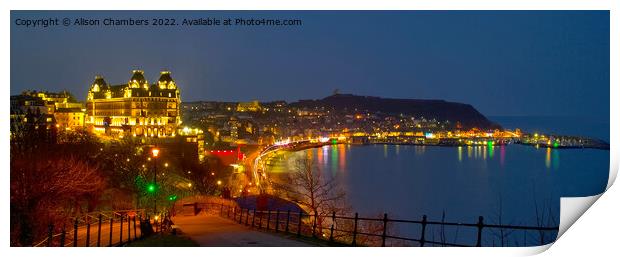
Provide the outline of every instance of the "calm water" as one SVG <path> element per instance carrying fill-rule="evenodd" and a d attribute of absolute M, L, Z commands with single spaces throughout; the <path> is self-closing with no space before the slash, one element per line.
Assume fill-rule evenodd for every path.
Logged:
<path fill-rule="evenodd" d="M 588 196 L 603 192 L 607 184 L 609 165 L 609 151 L 582 149 L 557 149 L 539 148 L 517 145 L 486 147 L 446 147 L 391 145 L 333 145 L 286 154 L 284 159 L 272 165 L 271 172 L 285 172 L 293 167 L 295 159 L 308 155 L 312 156 L 318 168 L 331 179 L 336 179 L 346 191 L 349 204 L 363 216 L 376 216 L 386 212 L 391 217 L 419 220 L 422 215 L 428 215 L 430 220 L 440 220 L 443 212 L 447 221 L 474 223 L 481 214 L 487 222 L 498 223 L 500 216 L 503 224 L 536 225 L 536 204 L 541 217 L 543 209 L 558 221 L 560 196 Z M 403 226 L 398 229 L 400 234 L 408 234 L 415 237 L 416 228 Z M 546 218 L 550 215 L 545 214 L 545 223 L 552 223 Z M 461 232 L 462 238 L 473 237 L 465 235 Z"/>

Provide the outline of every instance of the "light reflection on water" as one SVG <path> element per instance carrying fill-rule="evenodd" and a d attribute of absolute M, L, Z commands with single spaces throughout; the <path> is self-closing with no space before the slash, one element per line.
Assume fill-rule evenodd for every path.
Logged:
<path fill-rule="evenodd" d="M 316 155 L 316 162 L 320 168 L 331 170 L 334 175 L 340 171 L 345 171 L 347 168 L 347 155 L 353 146 L 342 144 L 332 146 L 328 145 L 318 148 L 310 149 L 303 151 L 309 157 L 314 158 Z M 490 160 L 495 159 L 495 154 L 496 148 L 499 148 L 499 163 L 503 168 L 506 158 L 506 148 L 511 147 L 506 145 L 496 146 L 488 146 L 470 146 L 446 147 L 446 149 L 456 149 L 456 159 L 459 162 L 469 159 L 474 160 L 487 160 L 487 155 Z M 560 149 L 546 148 L 540 148 L 545 150 L 544 162 L 546 169 L 559 169 L 560 165 Z M 401 151 L 401 145 L 382 145 L 383 159 L 389 159 L 391 150 L 395 156 L 399 156 Z M 424 155 L 427 146 L 402 146 L 405 151 L 409 151 L 414 150 L 415 155 L 419 156 Z M 281 164 L 272 166 L 271 171 L 280 170 L 284 171 L 287 167 Z M 466 155 L 464 157 L 463 148 L 466 148 Z M 289 160 L 288 164 L 292 164 Z"/>
<path fill-rule="evenodd" d="M 532 224 L 535 211 L 534 199 L 541 209 L 543 203 L 555 216 L 559 217 L 559 196 L 583 196 L 597 194 L 603 191 L 607 183 L 609 156 L 609 151 L 581 149 L 563 149 L 537 148 L 518 145 L 444 147 L 401 145 L 340 145 L 326 146 L 286 154 L 285 158 L 268 168 L 268 172 L 285 172 L 291 169 L 292 160 L 307 155 L 313 156 L 320 170 L 340 182 L 347 192 L 347 199 L 353 209 L 365 215 L 373 215 L 384 212 L 403 219 L 417 219 L 425 214 L 436 219 L 440 218 L 443 211 L 447 213 L 447 220 L 462 222 L 473 221 L 479 214 L 489 218 L 497 215 L 500 196 L 503 203 L 503 219 L 521 224 Z"/>

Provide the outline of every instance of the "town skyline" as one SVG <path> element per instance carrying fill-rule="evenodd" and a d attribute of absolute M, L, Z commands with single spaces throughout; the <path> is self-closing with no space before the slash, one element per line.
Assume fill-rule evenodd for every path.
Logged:
<path fill-rule="evenodd" d="M 564 231 L 560 225 L 562 198 L 595 196 L 603 193 L 614 179 L 609 169 L 611 145 L 610 94 L 610 11 L 11 11 L 10 25 L 10 245 L 31 247 L 192 246 L 236 246 L 505 247 L 544 246 L 554 242 Z"/>
<path fill-rule="evenodd" d="M 74 93 L 79 100 L 85 99 L 86 87 L 98 73 L 114 84 L 125 83 L 132 69 L 143 69 L 149 80 L 156 79 L 157 71 L 171 70 L 185 94 L 184 101 L 294 101 L 302 99 L 320 99 L 329 95 L 337 88 L 340 92 L 389 98 L 435 99 L 472 104 L 487 116 L 586 116 L 609 117 L 609 59 L 608 12 L 504 12 L 499 16 L 489 12 L 418 12 L 175 12 L 166 14 L 171 17 L 192 18 L 211 16 L 224 17 L 228 16 L 298 18 L 305 22 L 297 27 L 201 28 L 168 29 L 164 28 L 52 28 L 44 30 L 26 29 L 11 23 L 11 31 L 20 42 L 12 38 L 11 73 L 11 95 L 18 94 L 27 89 L 58 91 L 65 89 Z M 163 13 L 157 12 L 54 12 L 54 15 L 72 17 L 153 17 Z M 49 16 L 51 12 L 14 12 L 12 18 Z M 37 43 L 37 37 L 46 37 L 46 44 Z M 538 23 L 545 24 L 544 28 L 536 28 Z M 169 37 L 159 37 L 162 32 Z M 40 76 L 28 76 L 34 72 Z"/>

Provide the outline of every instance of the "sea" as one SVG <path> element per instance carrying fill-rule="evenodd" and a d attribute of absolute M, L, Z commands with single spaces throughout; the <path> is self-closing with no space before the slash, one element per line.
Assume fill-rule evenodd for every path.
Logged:
<path fill-rule="evenodd" d="M 595 195 L 604 191 L 608 181 L 610 155 L 608 150 L 590 149 L 562 149 L 542 148 L 520 145 L 449 147 L 405 145 L 355 145 L 337 144 L 287 153 L 274 161 L 267 171 L 274 174 L 282 174 L 294 169 L 297 159 L 311 157 L 324 179 L 334 180 L 346 194 L 346 204 L 361 217 L 382 217 L 386 213 L 390 219 L 421 220 L 424 214 L 429 220 L 464 223 L 476 223 L 481 215 L 485 223 L 493 224 L 529 226 L 557 226 L 559 222 L 561 197 L 575 197 Z M 609 122 L 563 117 L 491 117 L 490 119 L 509 129 L 519 128 L 524 131 L 550 134 L 583 136 L 609 141 Z M 541 234 L 535 231 L 486 229 L 483 234 L 483 246 L 514 246 L 537 245 L 554 241 L 557 231 Z M 452 243 L 470 245 L 475 244 L 476 236 L 475 228 L 437 226 L 428 226 L 425 235 L 428 241 L 431 237 Z M 390 234 L 410 238 L 419 238 L 421 233 L 420 225 L 400 223 L 390 227 Z M 414 245 L 417 243 L 400 240 L 388 240 L 388 245 Z"/>

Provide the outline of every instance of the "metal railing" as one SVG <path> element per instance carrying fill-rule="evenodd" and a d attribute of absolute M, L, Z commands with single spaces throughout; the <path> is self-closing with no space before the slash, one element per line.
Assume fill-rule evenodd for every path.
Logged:
<path fill-rule="evenodd" d="M 398 240 L 402 242 L 412 242 L 419 246 L 448 246 L 469 247 L 496 246 L 485 242 L 483 236 L 485 231 L 500 230 L 503 236 L 506 230 L 529 232 L 536 233 L 530 236 L 530 240 L 535 240 L 536 244 L 543 245 L 553 242 L 558 230 L 558 226 L 543 227 L 512 225 L 489 224 L 484 222 L 484 218 L 480 215 L 475 223 L 466 223 L 435 221 L 428 220 L 425 214 L 420 220 L 389 219 L 387 213 L 381 218 L 360 217 L 357 212 L 352 216 L 338 216 L 335 212 L 330 215 L 323 215 L 307 214 L 303 212 L 296 212 L 276 210 L 270 210 L 262 211 L 244 208 L 234 205 L 229 205 L 221 203 L 199 203 L 202 209 L 220 216 L 228 218 L 240 224 L 258 229 L 296 235 L 298 237 L 310 237 L 333 244 L 357 246 L 386 246 L 386 240 Z M 470 243 L 450 242 L 444 239 L 439 240 L 427 237 L 432 226 L 439 226 L 442 230 L 446 227 L 451 227 L 457 230 L 461 228 L 472 230 L 474 236 L 466 239 L 476 239 Z M 419 235 L 416 237 L 392 234 L 389 230 L 396 224 L 413 224 L 419 227 Z M 527 241 L 527 236 L 525 232 L 523 240 Z M 401 246 L 407 246 L 407 244 L 391 244 Z M 374 222 L 374 226 L 368 224 Z"/>
<path fill-rule="evenodd" d="M 151 224 L 151 217 L 147 216 L 144 210 L 125 210 L 102 212 L 89 213 L 78 217 L 72 218 L 62 223 L 61 227 L 56 227 L 55 224 L 49 224 L 47 234 L 44 239 L 33 245 L 35 247 L 51 247 L 55 246 L 66 247 L 85 247 L 120 246 L 144 237 L 142 229 L 146 223 Z M 159 221 L 167 219 L 168 213 L 165 216 L 158 219 L 153 218 L 153 232 L 159 233 L 167 229 L 166 224 Z"/>

